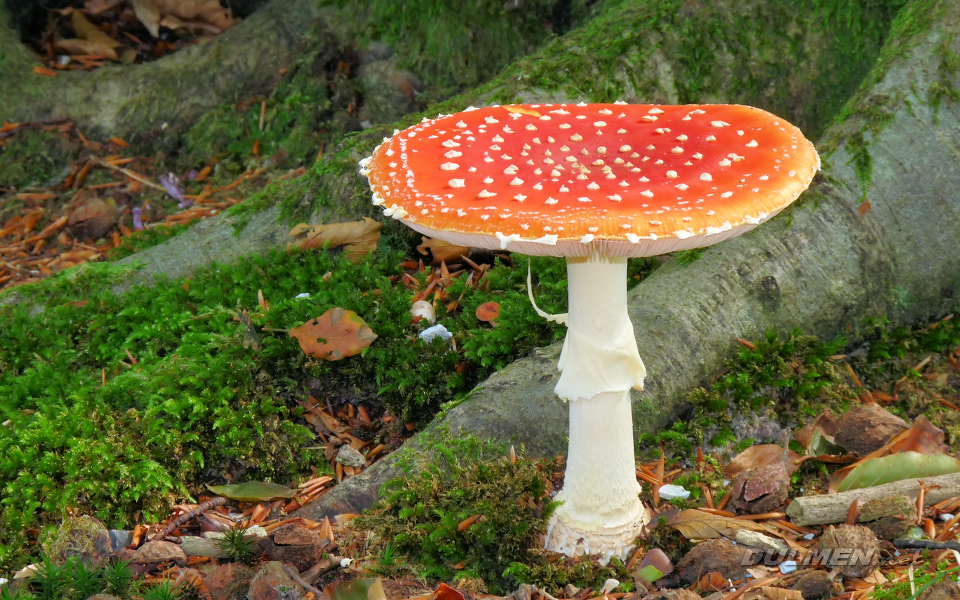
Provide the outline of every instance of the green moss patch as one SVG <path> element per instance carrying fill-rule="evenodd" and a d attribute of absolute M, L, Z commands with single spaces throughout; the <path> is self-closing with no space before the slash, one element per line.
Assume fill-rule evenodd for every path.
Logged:
<path fill-rule="evenodd" d="M 153 288 L 138 287 L 119 297 L 108 290 L 132 271 L 109 264 L 86 265 L 37 284 L 17 288 L 23 302 L 0 309 L 0 422 L 10 420 L 0 431 L 0 483 L 6 490 L 0 503 L 0 564 L 13 564 L 28 559 L 22 550 L 29 529 L 48 524 L 72 507 L 114 526 L 131 525 L 137 512 L 143 520 L 157 521 L 176 498 L 195 494 L 200 484 L 247 477 L 290 482 L 323 463 L 323 454 L 302 449 L 316 442 L 300 417 L 299 403 L 311 394 L 338 407 L 347 402 L 366 405 L 374 416 L 388 410 L 405 421 L 428 422 L 443 404 L 463 397 L 482 379 L 534 347 L 559 340 L 564 330 L 537 317 L 525 295 L 526 270 L 503 265 L 488 271 L 481 288 L 466 286 L 464 273 L 449 289 L 450 297 L 460 299 L 459 311 L 446 316 L 439 306 L 440 321 L 455 335 L 456 349 L 438 339 L 429 344 L 416 337 L 427 324 L 412 324 L 409 311 L 413 292 L 399 283 L 404 252 L 391 249 L 356 265 L 328 252 L 282 253 L 243 259 L 231 266 L 211 265 L 188 280 L 160 280 Z M 306 358 L 296 341 L 283 333 L 335 307 L 356 311 L 380 337 L 362 355 L 335 362 Z M 546 311 L 563 312 L 566 302 L 566 265 L 561 259 L 533 259 L 537 300 Z M 489 300 L 502 304 L 496 328 L 475 318 L 476 307 Z M 632 262 L 631 273 L 639 278 L 648 268 L 643 260 Z M 271 305 L 268 312 L 258 306 L 258 289 Z M 250 316 L 252 332 L 239 320 L 244 309 Z M 427 272 L 413 275 L 425 287 Z"/>
<path fill-rule="evenodd" d="M 365 531 L 367 555 L 363 557 L 365 567 L 387 576 L 411 575 L 432 580 L 482 580 L 485 591 L 496 594 L 510 593 L 520 583 L 533 583 L 557 594 L 567 584 L 598 589 L 608 577 L 630 582 L 621 591 L 632 589 L 632 581 L 623 565 L 615 560 L 604 568 L 588 557 L 572 558 L 551 556 L 543 549 L 541 540 L 556 504 L 550 498 L 550 493 L 561 479 L 565 464 L 562 458 L 551 460 L 532 460 L 525 457 L 521 448 L 515 461 L 511 461 L 502 445 L 492 446 L 470 438 L 429 442 L 433 458 L 430 464 L 386 484 L 381 502 L 354 522 L 355 528 Z"/>
<path fill-rule="evenodd" d="M 78 157 L 82 149 L 81 145 L 67 140 L 58 131 L 45 131 L 38 129 L 31 129 L 17 133 L 0 143 L 0 187 L 22 188 L 26 186 L 42 186 L 52 179 L 63 174 L 66 165 Z"/>

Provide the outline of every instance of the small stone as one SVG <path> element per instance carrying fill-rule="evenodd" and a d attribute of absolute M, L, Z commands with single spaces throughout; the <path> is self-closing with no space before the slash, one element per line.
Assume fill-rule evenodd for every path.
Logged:
<path fill-rule="evenodd" d="M 659 491 L 659 495 L 661 499 L 668 501 L 675 499 L 687 499 L 690 495 L 690 491 L 680 486 L 671 484 L 667 484 L 660 487 Z"/>
<path fill-rule="evenodd" d="M 701 575 L 715 571 L 720 572 L 724 579 L 736 580 L 744 577 L 747 573 L 744 565 L 742 565 L 744 553 L 743 549 L 726 539 L 715 539 L 703 542 L 694 547 L 676 566 L 678 574 L 682 580 L 691 584 L 699 580 Z"/>
<path fill-rule="evenodd" d="M 437 324 L 422 331 L 418 337 L 428 343 L 432 341 L 433 339 L 438 337 L 443 340 L 448 340 L 453 337 L 452 333 L 447 330 L 445 326 L 441 324 Z"/>
<path fill-rule="evenodd" d="M 796 561 L 788 560 L 789 561 L 784 561 L 779 564 L 779 569 L 782 574 L 788 574 L 797 571 L 797 565 Z"/>
<path fill-rule="evenodd" d="M 647 566 L 652 566 L 659 570 L 665 576 L 675 571 L 675 567 L 669 557 L 659 548 L 653 548 L 646 552 L 639 566 L 639 570 Z"/>
<path fill-rule="evenodd" d="M 907 423 L 902 419 L 892 414 L 875 403 L 866 403 L 855 409 L 847 412 L 838 419 L 835 442 L 845 449 L 863 456 L 880 448 L 896 434 L 908 428 Z"/>
<path fill-rule="evenodd" d="M 222 558 L 227 556 L 228 553 L 219 548 L 218 540 L 210 539 L 197 536 L 186 536 L 181 539 L 180 545 L 186 556 L 190 557 L 194 556 Z"/>
<path fill-rule="evenodd" d="M 743 545 L 758 548 L 767 552 L 780 554 L 785 557 L 789 552 L 790 548 L 785 542 L 759 532 L 740 529 L 736 532 L 735 537 L 736 542 Z"/>
<path fill-rule="evenodd" d="M 322 541 L 318 533 L 302 525 L 295 523 L 291 523 L 278 528 L 274 533 L 273 541 L 276 545 L 309 545 L 320 546 Z"/>
<path fill-rule="evenodd" d="M 868 501 L 861 508 L 858 515 L 859 523 L 871 529 L 879 539 L 892 540 L 900 537 L 908 531 L 917 521 L 916 501 L 905 495 L 897 495 Z"/>
<path fill-rule="evenodd" d="M 738 510 L 754 514 L 776 511 L 784 507 L 790 488 L 790 474 L 783 462 L 770 465 L 758 466 L 741 472 L 734 480 L 732 490 L 731 505 Z"/>
<path fill-rule="evenodd" d="M 187 561 L 186 555 L 181 547 L 175 543 L 160 540 L 148 542 L 138 549 L 132 557 L 131 562 L 143 565 L 170 561 L 174 561 L 177 565 L 182 567 L 186 565 Z"/>
<path fill-rule="evenodd" d="M 571 598 L 580 592 L 580 588 L 577 587 L 572 584 L 566 584 L 563 589 L 564 594 L 567 598 Z"/>
<path fill-rule="evenodd" d="M 606 594 L 610 592 L 619 587 L 620 583 L 617 579 L 608 578 L 610 579 L 606 579 L 600 591 L 601 594 Z"/>
<path fill-rule="evenodd" d="M 133 535 L 133 530 L 117 530 L 113 529 L 108 532 L 111 540 L 113 551 L 116 552 L 132 543 Z"/>
<path fill-rule="evenodd" d="M 254 570 L 247 566 L 239 563 L 231 563 L 217 567 L 204 579 L 204 583 L 213 600 L 246 600 L 250 584 L 254 576 Z"/>
<path fill-rule="evenodd" d="M 875 569 L 879 559 L 878 542 L 874 533 L 868 528 L 858 525 L 844 525 L 834 527 L 829 525 L 820 537 L 820 550 L 832 550 L 827 566 L 831 568 L 839 568 L 846 577 L 864 577 Z"/>
<path fill-rule="evenodd" d="M 258 572 L 252 578 L 247 595 L 247 600 L 290 600 L 302 597 L 305 593 L 304 588 L 294 581 L 284 569 L 282 562 L 273 561 L 263 564 Z"/>
<path fill-rule="evenodd" d="M 68 559 L 75 556 L 87 565 L 98 565 L 103 563 L 111 557 L 114 551 L 109 532 L 100 520 L 87 516 L 65 518 L 51 543 L 44 545 L 44 550 L 55 564 L 63 564 Z"/>
<path fill-rule="evenodd" d="M 520 584 L 517 590 L 512 595 L 513 600 L 531 600 L 532 595 L 536 590 L 531 585 L 527 584 Z"/>
<path fill-rule="evenodd" d="M 815 570 L 802 575 L 793 586 L 791 589 L 799 591 L 805 600 L 823 600 L 840 594 L 843 589 L 839 583 L 831 579 L 827 571 L 819 570 Z"/>
<path fill-rule="evenodd" d="M 366 458 L 357 450 L 348 444 L 344 444 L 340 449 L 336 457 L 336 461 L 347 466 L 355 468 L 363 468 L 366 463 Z"/>

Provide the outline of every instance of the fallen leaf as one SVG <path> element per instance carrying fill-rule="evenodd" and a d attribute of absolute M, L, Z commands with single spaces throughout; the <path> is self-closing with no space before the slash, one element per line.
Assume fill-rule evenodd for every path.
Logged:
<path fill-rule="evenodd" d="M 418 252 L 423 255 L 430 255 L 432 264 L 439 264 L 443 262 L 450 264 L 459 261 L 461 258 L 470 256 L 471 251 L 469 247 L 461 246 L 449 243 L 442 240 L 422 236 L 423 243 L 417 247 Z"/>
<path fill-rule="evenodd" d="M 920 415 L 910 428 L 891 439 L 883 448 L 889 454 L 900 452 L 912 451 L 927 454 L 935 454 L 949 452 L 949 447 L 944 444 L 945 436 L 944 432 L 932 424 L 924 415 Z"/>
<path fill-rule="evenodd" d="M 499 303 L 495 302 L 488 302 L 480 305 L 476 310 L 476 316 L 478 320 L 485 322 L 491 322 L 498 318 L 500 307 Z"/>
<path fill-rule="evenodd" d="M 195 21 L 211 25 L 222 31 L 233 25 L 236 21 L 232 16 L 232 10 L 221 7 L 219 0 L 132 0 L 133 8 L 138 20 L 146 27 L 155 38 L 159 36 L 159 27 L 164 17 L 173 17 L 179 20 L 188 21 Z"/>
<path fill-rule="evenodd" d="M 215 494 L 226 497 L 239 502 L 253 502 L 270 501 L 283 498 L 293 498 L 298 491 L 278 484 L 254 481 L 237 484 L 217 486 L 206 485 L 208 489 Z"/>
<path fill-rule="evenodd" d="M 57 77 L 58 73 L 57 72 L 47 68 L 39 66 L 34 66 L 32 70 L 36 74 L 44 76 L 53 77 Z"/>
<path fill-rule="evenodd" d="M 796 432 L 794 437 L 799 444 L 807 450 L 806 454 L 834 454 L 834 452 L 825 451 L 815 452 L 811 452 L 811 445 L 817 432 L 819 432 L 821 439 L 833 444 L 834 442 L 833 437 L 837 432 L 837 421 L 835 416 L 828 408 L 819 414 L 813 422 L 808 424 Z"/>
<path fill-rule="evenodd" d="M 762 586 L 761 591 L 764 597 L 768 600 L 803 600 L 802 593 L 798 590 L 790 590 L 782 588 L 770 586 Z"/>
<path fill-rule="evenodd" d="M 726 465 L 723 470 L 726 475 L 731 478 L 748 469 L 760 466 L 767 466 L 781 462 L 783 458 L 783 448 L 775 444 L 763 444 L 751 446 L 739 454 Z M 790 450 L 787 457 L 787 466 L 790 473 L 794 472 L 799 468 L 795 461 L 801 457 Z"/>
<path fill-rule="evenodd" d="M 838 491 L 843 482 L 855 469 L 869 461 L 878 458 L 892 455 L 899 452 L 913 451 L 923 454 L 937 454 L 946 452 L 950 449 L 943 444 L 945 438 L 943 431 L 932 425 L 922 414 L 911 427 L 897 434 L 888 441 L 886 445 L 863 457 L 854 463 L 836 471 L 831 477 L 828 490 L 831 494 Z"/>
<path fill-rule="evenodd" d="M 321 249 L 325 247 L 334 248 L 342 246 L 347 259 L 355 263 L 376 249 L 377 244 L 383 224 L 370 218 L 365 217 L 362 221 L 358 221 L 309 226 L 305 224 L 297 224 L 288 235 L 290 239 L 286 247 L 288 251 L 297 248 L 302 250 Z"/>
<path fill-rule="evenodd" d="M 464 597 L 462 593 L 446 584 L 441 582 L 438 587 L 434 592 L 434 596 L 433 600 L 464 600 Z"/>
<path fill-rule="evenodd" d="M 960 460 L 945 454 L 924 454 L 908 451 L 868 460 L 856 466 L 839 484 L 837 491 L 841 492 L 849 490 L 876 486 L 900 480 L 944 475 L 960 472 Z"/>
<path fill-rule="evenodd" d="M 55 50 L 71 55 L 101 56 L 114 61 L 118 61 L 119 57 L 117 53 L 112 47 L 105 45 L 100 42 L 73 38 L 56 41 L 53 46 Z M 81 14 L 77 12 L 73 14 Z"/>
<path fill-rule="evenodd" d="M 467 518 L 458 524 L 458 532 L 462 532 L 470 527 L 474 524 L 480 519 L 482 515 L 477 514 Z"/>
<path fill-rule="evenodd" d="M 779 532 L 773 528 L 753 521 L 722 516 L 695 509 L 687 509 L 678 514 L 666 524 L 676 529 L 687 539 L 710 539 L 722 537 L 735 537 L 735 532 L 742 529 L 767 533 L 779 537 Z"/>
<path fill-rule="evenodd" d="M 859 206 L 858 211 L 860 215 L 864 215 L 871 210 L 872 206 L 869 200 L 865 199 Z"/>
<path fill-rule="evenodd" d="M 648 565 L 631 574 L 634 580 L 644 580 L 650 583 L 654 583 L 665 575 L 653 565 Z"/>
<path fill-rule="evenodd" d="M 340 308 L 332 308 L 319 317 L 289 331 L 290 336 L 297 338 L 302 349 L 307 355 L 332 361 L 356 355 L 371 344 L 378 336 L 370 328 L 361 317 L 354 312 Z"/>

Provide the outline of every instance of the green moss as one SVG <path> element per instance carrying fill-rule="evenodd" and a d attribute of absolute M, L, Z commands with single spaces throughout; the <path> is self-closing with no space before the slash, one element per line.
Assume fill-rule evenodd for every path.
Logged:
<path fill-rule="evenodd" d="M 847 100 L 834 119 L 835 124 L 843 125 L 833 129 L 821 145 L 822 152 L 828 157 L 843 143 L 850 156 L 849 163 L 853 166 L 865 200 L 872 178 L 872 158 L 870 154 L 870 146 L 883 129 L 893 121 L 896 111 L 903 106 L 911 107 L 906 94 L 901 88 L 887 94 L 872 93 L 876 85 L 883 79 L 894 62 L 907 56 L 934 22 L 942 15 L 948 3 L 941 0 L 915 0 L 908 2 L 897 0 L 884 5 L 894 16 L 880 52 L 856 93 Z M 928 92 L 927 102 L 939 102 L 947 88 L 938 80 Z M 941 59 L 941 66 L 951 63 Z M 919 96 L 914 88 L 913 96 Z"/>
<path fill-rule="evenodd" d="M 342 25 L 353 28 L 359 46 L 366 47 L 373 41 L 382 41 L 390 45 L 400 65 L 415 72 L 427 82 L 429 99 L 435 101 L 485 82 L 513 60 L 530 52 L 551 36 L 564 31 L 588 15 L 587 1 L 531 0 L 505 3 L 498 0 L 487 0 L 465 3 L 454 0 L 422 0 L 351 2 L 332 0 L 343 12 L 339 19 Z"/>
<path fill-rule="evenodd" d="M 937 54 L 940 59 L 937 73 L 938 79 L 930 85 L 927 94 L 927 102 L 937 110 L 939 116 L 939 109 L 944 101 L 960 102 L 960 90 L 957 86 L 956 82 L 960 69 L 960 56 L 951 49 L 957 35 L 955 31 L 943 34 L 937 46 Z"/>
<path fill-rule="evenodd" d="M 550 500 L 548 476 L 559 467 L 550 462 L 528 460 L 521 455 L 514 465 L 505 457 L 483 461 L 463 461 L 446 448 L 439 444 L 436 449 L 441 460 L 426 469 L 389 482 L 382 489 L 383 500 L 355 524 L 375 532 L 375 544 L 403 556 L 407 567 L 422 577 L 443 580 L 481 577 L 493 591 L 515 588 L 516 578 L 504 574 L 512 563 L 527 564 L 543 558 L 538 541 L 555 506 Z M 458 524 L 476 515 L 481 517 L 471 526 L 459 532 Z M 442 460 L 448 455 L 454 460 Z"/>
<path fill-rule="evenodd" d="M 21 188 L 25 186 L 41 186 L 60 175 L 67 164 L 79 156 L 82 147 L 78 144 L 67 141 L 59 132 L 29 129 L 4 140 L 0 147 L 0 187 L 10 187 Z"/>
<path fill-rule="evenodd" d="M 508 461 L 504 445 L 471 438 L 452 438 L 444 432 L 432 432 L 422 438 L 429 458 L 419 457 L 420 468 L 390 482 L 382 490 L 383 500 L 353 523 L 368 531 L 364 566 L 375 572 L 390 576 L 412 575 L 430 580 L 482 579 L 491 593 L 505 593 L 523 583 L 533 583 L 555 593 L 568 583 L 581 587 L 599 587 L 608 578 L 631 581 L 623 565 L 616 560 L 603 569 L 588 557 L 551 559 L 543 549 L 541 539 L 556 504 L 550 500 L 551 481 L 560 477 L 564 468 L 564 460 L 533 460 L 526 458 L 521 447 L 515 464 Z M 473 525 L 460 532 L 458 526 L 470 517 L 478 517 Z M 400 464 L 408 468 L 413 465 L 408 458 Z M 625 584 L 621 591 L 630 591 L 633 584 Z"/>
<path fill-rule="evenodd" d="M 466 286 L 462 275 L 448 291 L 461 302 L 459 311 L 448 315 L 439 307 L 441 322 L 455 335 L 456 348 L 439 340 L 427 344 L 416 336 L 424 326 L 410 323 L 410 290 L 398 283 L 403 250 L 388 250 L 356 265 L 331 252 L 276 253 L 203 268 L 187 281 L 161 279 L 151 288 L 138 287 L 119 297 L 108 291 L 136 269 L 108 263 L 84 265 L 34 285 L 20 286 L 18 305 L 0 307 L 0 422 L 10 419 L 9 427 L 0 427 L 0 485 L 11 490 L 0 501 L 0 564 L 25 561 L 23 531 L 55 520 L 68 507 L 76 507 L 114 526 L 126 525 L 139 510 L 145 520 L 157 520 L 175 499 L 196 492 L 198 483 L 235 476 L 291 480 L 317 461 L 299 448 L 313 444 L 313 434 L 301 425 L 297 400 L 305 399 L 304 384 L 311 379 L 311 392 L 335 405 L 365 403 L 374 414 L 388 409 L 405 421 L 427 422 L 441 406 L 464 396 L 481 380 L 536 346 L 558 341 L 564 330 L 537 317 L 525 295 L 526 270 L 500 264 L 487 272 L 482 290 Z M 358 312 L 380 337 L 362 355 L 335 362 L 307 358 L 292 337 L 260 329 L 289 330 L 337 306 Z M 546 311 L 563 312 L 566 302 L 566 270 L 562 259 L 536 258 L 533 262 L 538 302 Z M 496 328 L 477 320 L 475 308 L 491 300 L 502 304 Z M 257 349 L 245 343 L 245 329 L 236 318 L 246 308 L 260 340 Z M 648 271 L 646 260 L 635 260 L 629 268 L 634 282 Z M 258 289 L 272 305 L 268 313 L 258 307 Z M 415 275 L 424 287 L 428 273 Z"/>
<path fill-rule="evenodd" d="M 183 170 L 207 163 L 215 155 L 218 159 L 218 171 L 237 173 L 246 170 L 252 163 L 259 167 L 264 158 L 274 157 L 272 162 L 295 165 L 310 164 L 322 146 L 329 143 L 346 133 L 342 122 L 339 127 L 335 119 L 339 111 L 346 111 L 349 103 L 355 101 L 350 83 L 342 72 L 327 72 L 328 55 L 315 51 L 299 60 L 267 95 L 243 99 L 238 105 L 223 105 L 206 113 L 183 135 L 176 162 Z M 262 106 L 264 111 L 263 129 L 260 122 Z M 349 89 L 347 93 L 337 92 L 337 87 Z M 252 153 L 256 145 L 257 157 Z"/>

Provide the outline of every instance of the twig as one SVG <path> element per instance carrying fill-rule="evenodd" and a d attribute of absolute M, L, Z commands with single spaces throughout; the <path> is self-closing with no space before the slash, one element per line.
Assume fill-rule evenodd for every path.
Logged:
<path fill-rule="evenodd" d="M 315 582 L 323 575 L 340 566 L 343 558 L 335 555 L 331 555 L 325 558 L 324 558 L 308 570 L 302 573 L 302 577 L 306 580 L 311 582 Z"/>
<path fill-rule="evenodd" d="M 324 597 L 323 591 L 322 592 L 305 581 L 297 570 L 288 565 L 284 564 L 283 568 L 294 581 L 303 587 L 303 588 L 312 593 L 319 599 Z"/>
<path fill-rule="evenodd" d="M 937 541 L 923 540 L 901 539 L 895 539 L 892 543 L 895 548 L 902 549 L 923 549 L 946 550 L 960 550 L 960 542 L 954 541 Z"/>
<path fill-rule="evenodd" d="M 161 540 L 172 531 L 181 525 L 209 510 L 216 507 L 226 504 L 228 498 L 220 496 L 207 501 L 201 504 L 195 509 L 179 516 L 168 524 L 155 535 L 150 541 Z"/>
<path fill-rule="evenodd" d="M 128 177 L 148 186 L 161 191 L 166 192 L 166 189 L 160 186 L 130 170 L 117 166 L 111 164 L 98 158 L 91 159 L 99 165 L 122 173 Z"/>

